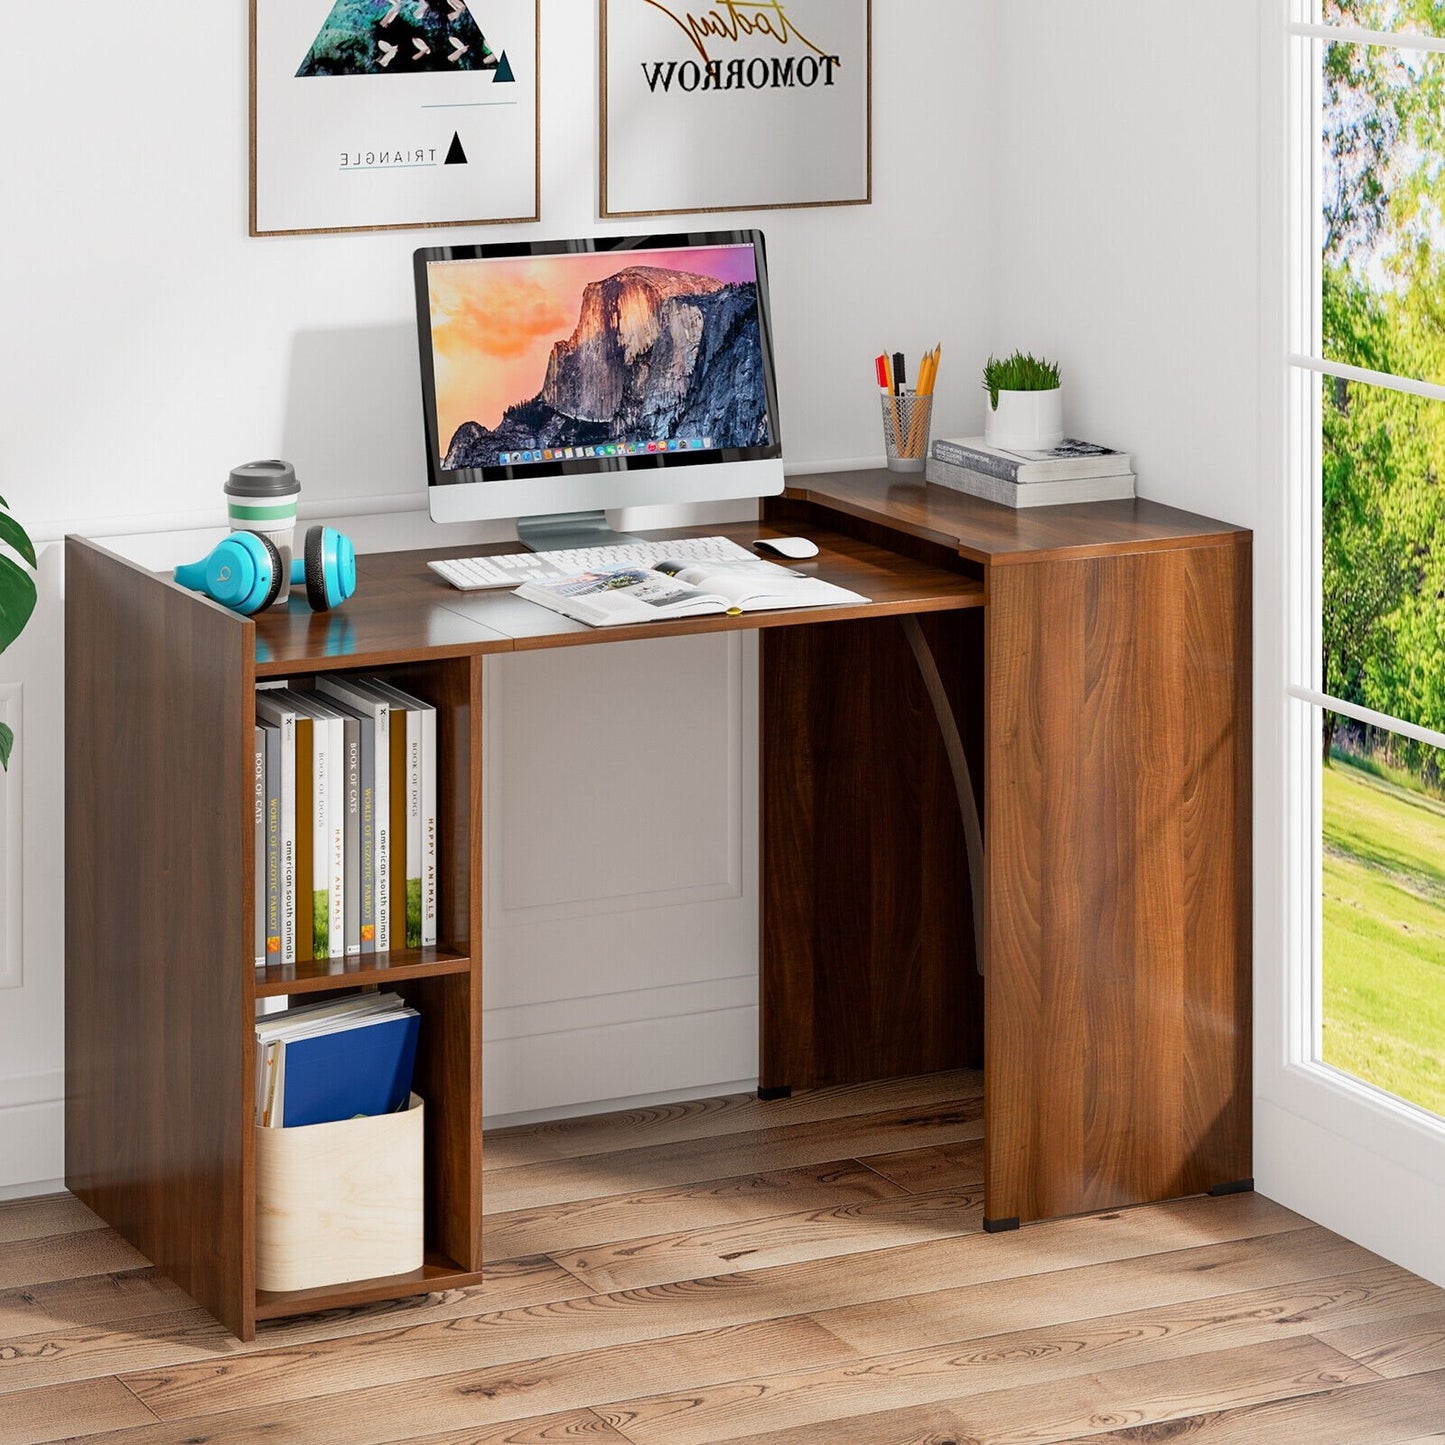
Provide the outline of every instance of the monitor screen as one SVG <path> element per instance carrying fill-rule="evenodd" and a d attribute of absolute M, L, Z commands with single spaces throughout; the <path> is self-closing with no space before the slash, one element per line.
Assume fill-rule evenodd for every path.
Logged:
<path fill-rule="evenodd" d="M 418 323 L 431 511 L 438 520 L 477 519 L 767 494 L 782 489 L 782 469 L 762 236 L 756 230 L 423 248 L 415 256 Z"/>

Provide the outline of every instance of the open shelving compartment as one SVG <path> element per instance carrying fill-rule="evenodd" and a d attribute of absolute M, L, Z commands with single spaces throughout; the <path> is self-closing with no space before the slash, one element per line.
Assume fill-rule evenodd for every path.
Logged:
<path fill-rule="evenodd" d="M 424 1179 L 425 1261 L 420 1271 L 281 1293 L 255 1290 L 255 1320 L 269 1319 L 449 1287 L 480 1279 L 480 966 L 474 950 L 480 935 L 480 916 L 474 916 L 471 860 L 480 847 L 480 809 L 472 784 L 479 776 L 479 707 L 473 704 L 480 664 L 467 657 L 360 668 L 356 675 L 379 676 L 437 709 L 439 880 L 437 946 L 254 969 L 253 999 L 277 994 L 294 995 L 377 986 L 397 991 L 422 1016 L 413 1088 L 425 1104 Z M 279 674 L 304 687 L 311 673 L 290 666 Z"/>
<path fill-rule="evenodd" d="M 66 1182 L 69 1188 L 241 1339 L 253 1338 L 257 1321 L 399 1297 L 481 1281 L 481 925 L 477 867 L 481 843 L 481 647 L 428 650 L 424 638 L 368 642 L 365 612 L 343 635 L 293 611 L 253 623 L 87 541 L 67 543 L 67 844 Z M 340 670 L 384 677 L 437 707 L 439 871 L 437 947 L 257 968 L 255 963 L 252 738 L 255 682 Z M 414 1087 L 425 1103 L 424 1264 L 418 1272 L 282 1293 L 257 1291 L 255 1263 L 254 1015 L 258 997 L 321 995 L 374 985 L 398 991 L 422 1015 Z"/>

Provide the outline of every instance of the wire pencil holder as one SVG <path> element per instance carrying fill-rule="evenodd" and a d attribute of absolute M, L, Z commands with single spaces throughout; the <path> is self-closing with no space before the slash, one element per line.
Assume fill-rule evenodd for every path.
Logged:
<path fill-rule="evenodd" d="M 910 393 L 902 395 L 888 395 L 881 398 L 887 469 L 902 472 L 922 472 L 925 466 L 930 428 L 932 394 Z"/>

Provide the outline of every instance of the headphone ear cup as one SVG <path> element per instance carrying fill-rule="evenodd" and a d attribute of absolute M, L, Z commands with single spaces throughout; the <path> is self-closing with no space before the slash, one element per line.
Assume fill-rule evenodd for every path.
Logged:
<path fill-rule="evenodd" d="M 176 568 L 174 575 L 176 582 L 197 591 L 243 615 L 249 616 L 271 605 L 279 594 L 282 578 L 280 552 L 267 536 L 242 530 L 230 534 L 200 561 Z"/>
<path fill-rule="evenodd" d="M 323 550 L 324 528 L 321 524 L 308 528 L 304 544 L 304 573 L 308 603 L 313 611 L 322 612 L 330 609 L 331 604 L 327 594 Z"/>
<path fill-rule="evenodd" d="M 264 597 L 255 610 L 262 611 L 271 606 L 277 600 L 284 578 L 282 558 L 278 548 L 270 538 L 260 533 L 251 533 L 264 546 L 264 550 L 269 562 L 270 581 Z"/>
<path fill-rule="evenodd" d="M 349 538 L 332 528 L 322 525 L 316 525 L 308 529 L 304 543 L 302 567 L 308 601 L 312 609 L 319 612 L 329 610 L 340 605 L 353 595 L 356 589 L 356 569 L 354 548 Z M 293 572 L 293 586 L 298 581 Z"/>

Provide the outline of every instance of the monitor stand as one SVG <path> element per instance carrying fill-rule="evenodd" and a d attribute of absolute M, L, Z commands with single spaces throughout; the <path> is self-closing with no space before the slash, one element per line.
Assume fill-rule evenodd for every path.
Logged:
<path fill-rule="evenodd" d="M 604 510 L 593 510 L 518 518 L 516 525 L 518 540 L 532 551 L 541 552 L 611 545 L 639 541 L 638 537 L 610 529 Z"/>

